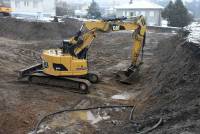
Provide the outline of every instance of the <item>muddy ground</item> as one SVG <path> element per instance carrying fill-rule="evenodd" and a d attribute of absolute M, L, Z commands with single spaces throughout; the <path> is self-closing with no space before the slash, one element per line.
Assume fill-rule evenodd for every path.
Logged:
<path fill-rule="evenodd" d="M 156 133 L 160 134 L 165 133 L 169 134 L 180 133 L 184 134 L 186 133 L 197 134 L 200 130 L 199 95 L 199 85 L 200 81 L 199 72 L 199 58 L 195 55 L 186 47 L 182 46 L 183 42 L 182 38 L 173 33 L 162 33 L 149 30 L 147 36 L 147 41 L 145 49 L 144 63 L 141 69 L 140 76 L 132 85 L 123 85 L 115 81 L 114 74 L 117 70 L 122 70 L 128 67 L 130 63 L 130 52 L 132 41 L 130 32 L 122 32 L 99 34 L 89 52 L 90 71 L 99 71 L 102 75 L 102 81 L 90 88 L 90 94 L 84 95 L 75 93 L 67 89 L 18 82 L 16 71 L 20 69 L 31 65 L 40 61 L 39 56 L 43 49 L 55 48 L 60 46 L 62 37 L 70 37 L 73 32 L 78 29 L 73 27 L 70 28 L 71 24 L 65 24 L 72 32 L 68 33 L 63 32 L 57 33 L 60 29 L 59 26 L 54 29 L 49 37 L 48 32 L 53 26 L 58 24 L 48 24 L 49 26 L 42 24 L 39 27 L 25 22 L 12 22 L 11 20 L 3 20 L 12 24 L 12 30 L 1 30 L 0 45 L 0 133 L 5 134 L 16 134 L 31 133 L 38 121 L 45 115 L 58 110 L 73 108 L 83 108 L 106 105 L 137 105 L 133 114 L 134 124 L 129 122 L 130 108 L 122 109 L 94 110 L 85 112 L 67 113 L 60 114 L 50 118 L 43 123 L 39 129 L 38 133 L 120 133 L 134 133 L 145 130 L 149 127 L 154 125 L 162 116 L 163 122 L 159 127 L 152 132 L 152 134 Z M 17 35 L 18 30 L 15 26 L 22 23 L 26 23 L 28 29 L 23 31 L 33 31 L 30 27 L 34 27 L 36 31 L 44 27 L 46 30 L 42 32 L 43 38 L 37 36 L 37 32 L 21 33 L 26 36 Z"/>

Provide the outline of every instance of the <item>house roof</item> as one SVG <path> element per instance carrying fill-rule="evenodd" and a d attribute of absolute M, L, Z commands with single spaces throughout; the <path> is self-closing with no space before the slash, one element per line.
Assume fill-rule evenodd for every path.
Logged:
<path fill-rule="evenodd" d="M 145 1 L 133 1 L 132 4 L 125 4 L 120 6 L 114 7 L 117 9 L 162 9 L 165 8 L 157 4 L 151 2 Z"/>

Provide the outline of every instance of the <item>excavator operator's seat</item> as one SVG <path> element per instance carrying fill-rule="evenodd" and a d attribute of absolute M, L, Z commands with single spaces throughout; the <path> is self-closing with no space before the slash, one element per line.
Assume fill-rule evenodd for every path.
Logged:
<path fill-rule="evenodd" d="M 85 48 L 80 52 L 76 55 L 74 52 L 76 45 L 77 45 L 84 43 L 82 41 L 78 41 L 77 44 L 75 45 L 71 44 L 69 40 L 63 40 L 62 44 L 62 48 L 63 54 L 69 54 L 78 58 L 79 59 L 86 59 L 88 50 L 88 48 Z"/>
<path fill-rule="evenodd" d="M 69 54 L 73 56 L 75 56 L 74 51 L 74 47 L 70 42 L 69 40 L 63 40 L 62 44 L 62 48 L 63 54 Z"/>

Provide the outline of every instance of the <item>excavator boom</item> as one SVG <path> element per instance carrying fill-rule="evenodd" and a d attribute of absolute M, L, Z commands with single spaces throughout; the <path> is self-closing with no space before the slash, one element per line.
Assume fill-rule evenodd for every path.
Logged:
<path fill-rule="evenodd" d="M 83 38 L 82 44 L 79 44 L 80 47 L 76 47 L 78 48 L 75 50 L 76 55 L 84 49 L 90 47 L 92 41 L 96 36 L 96 32 L 100 31 L 101 32 L 112 32 L 125 30 L 132 31 L 134 30 L 135 35 L 133 38 L 134 42 L 132 48 L 132 55 L 131 53 L 132 60 L 132 64 L 136 65 L 141 50 L 144 45 L 145 41 L 146 28 L 146 24 L 145 20 L 143 16 L 138 16 L 140 17 L 136 17 L 134 21 L 124 21 L 128 18 L 124 18 L 106 19 L 99 21 L 89 21 L 84 23 L 81 29 L 77 35 L 71 38 L 70 43 L 74 45 L 77 45 L 78 42 L 80 42 L 79 38 Z M 83 33 L 82 33 L 83 28 L 84 28 L 89 32 Z"/>

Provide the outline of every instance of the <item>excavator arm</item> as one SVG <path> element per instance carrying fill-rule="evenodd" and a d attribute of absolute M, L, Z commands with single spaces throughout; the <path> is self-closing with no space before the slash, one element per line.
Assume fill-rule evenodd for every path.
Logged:
<path fill-rule="evenodd" d="M 146 24 L 145 20 L 143 16 L 138 16 L 140 17 L 136 17 L 134 21 L 131 22 L 125 21 L 127 19 L 123 17 L 124 18 L 107 19 L 99 21 L 89 21 L 84 23 L 81 28 L 77 35 L 73 37 L 70 39 L 70 43 L 76 46 L 74 50 L 75 55 L 78 57 L 79 54 L 86 49 L 90 49 L 89 48 L 92 42 L 96 36 L 96 32 L 100 31 L 101 32 L 108 32 L 113 31 L 113 32 L 117 31 L 126 30 L 135 30 L 133 38 L 134 41 L 131 53 L 132 61 L 132 66 L 135 66 L 137 63 L 139 55 L 144 45 L 145 41 L 146 28 Z"/>

